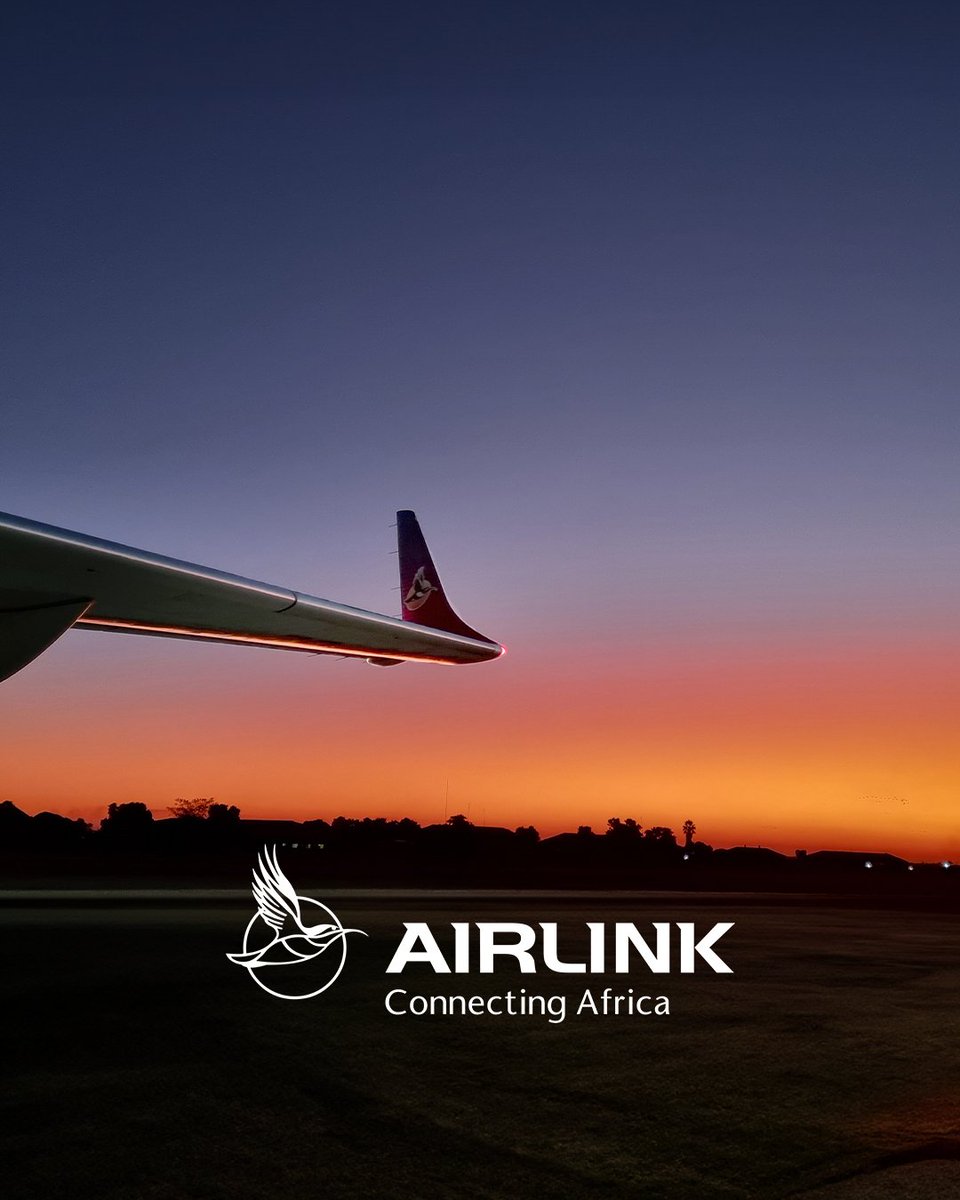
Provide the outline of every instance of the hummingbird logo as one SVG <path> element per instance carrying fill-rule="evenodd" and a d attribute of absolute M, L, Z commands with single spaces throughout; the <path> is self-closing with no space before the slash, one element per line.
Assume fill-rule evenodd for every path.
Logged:
<path fill-rule="evenodd" d="M 431 592 L 438 590 L 436 585 L 427 578 L 425 571 L 425 567 L 421 566 L 416 572 L 403 601 L 405 608 L 409 611 L 414 611 L 420 608 L 427 600 Z"/>
<path fill-rule="evenodd" d="M 253 872 L 253 894 L 258 908 L 245 929 L 242 951 L 225 956 L 232 962 L 245 968 L 262 989 L 280 999 L 310 999 L 328 989 L 340 975 L 346 960 L 346 934 L 351 933 L 367 934 L 358 929 L 345 929 L 331 909 L 312 898 L 299 896 L 279 866 L 275 847 L 270 851 L 264 846 Z"/>

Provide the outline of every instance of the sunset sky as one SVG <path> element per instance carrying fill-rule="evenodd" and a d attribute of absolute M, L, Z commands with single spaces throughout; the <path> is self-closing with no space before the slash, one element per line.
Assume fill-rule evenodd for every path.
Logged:
<path fill-rule="evenodd" d="M 425 823 L 459 811 L 488 824 L 534 824 L 545 834 L 618 816 L 677 827 L 689 816 L 708 842 L 883 850 L 960 860 L 960 335 L 959 17 L 955 5 L 927 3 L 520 3 L 513 4 L 14 4 L 5 11 L 0 51 L 4 349 L 0 388 L 0 509 L 379 611 L 399 612 L 392 524 L 397 507 L 416 509 L 453 602 L 468 622 L 508 646 L 506 659 L 474 667 L 375 667 L 309 656 L 75 631 L 0 689 L 0 800 L 97 819 L 110 801 L 143 800 L 161 815 L 176 796 L 213 796 L 251 816 L 408 815 Z"/>

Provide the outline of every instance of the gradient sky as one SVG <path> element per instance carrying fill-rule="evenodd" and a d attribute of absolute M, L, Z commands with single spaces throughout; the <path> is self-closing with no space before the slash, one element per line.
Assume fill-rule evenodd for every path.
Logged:
<path fill-rule="evenodd" d="M 951 3 L 523 3 L 6 4 L 2 18 L 2 321 L 0 509 L 381 611 L 398 611 L 391 524 L 396 507 L 416 508 L 454 602 L 466 619 L 510 648 L 504 661 L 459 669 L 409 665 L 387 671 L 307 656 L 74 631 L 0 690 L 0 799 L 97 818 L 110 801 L 143 800 L 160 813 L 177 796 L 212 795 L 252 816 L 408 815 L 425 822 L 459 810 L 488 823 L 535 823 L 545 834 L 618 815 L 677 828 L 689 816 L 710 842 L 869 848 L 960 858 L 960 541 L 959 537 L 960 15 Z"/>

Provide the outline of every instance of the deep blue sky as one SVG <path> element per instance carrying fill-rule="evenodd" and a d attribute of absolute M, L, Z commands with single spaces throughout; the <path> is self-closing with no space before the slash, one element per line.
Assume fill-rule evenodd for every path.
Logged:
<path fill-rule="evenodd" d="M 958 595 L 958 205 L 958 9 L 948 4 L 763 3 L 638 4 L 9 4 L 2 17 L 3 422 L 0 508 L 375 608 L 395 608 L 389 526 L 395 507 L 417 508 L 465 616 L 520 653 L 550 655 L 556 636 L 613 657 L 649 636 L 774 639 L 800 631 L 888 636 L 954 629 Z M 110 672 L 131 652 L 99 638 L 82 653 Z"/>

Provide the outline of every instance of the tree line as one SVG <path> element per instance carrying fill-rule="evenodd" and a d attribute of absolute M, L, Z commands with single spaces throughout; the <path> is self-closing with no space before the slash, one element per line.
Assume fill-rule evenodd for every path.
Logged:
<path fill-rule="evenodd" d="M 423 825 L 411 818 L 357 817 L 338 816 L 328 820 L 320 818 L 303 821 L 242 819 L 238 806 L 219 803 L 210 797 L 177 798 L 168 808 L 168 816 L 158 819 L 144 802 L 111 803 L 97 829 L 88 822 L 47 812 L 31 817 L 7 800 L 0 805 L 0 843 L 7 847 L 57 851 L 79 850 L 126 851 L 206 851 L 238 849 L 272 841 L 295 851 L 323 851 L 439 849 L 455 852 L 491 848 L 511 855 L 531 851 L 543 841 L 534 825 L 521 825 L 513 829 L 475 825 L 463 814 L 455 814 L 441 824 Z M 681 843 L 672 829 L 661 825 L 644 828 L 636 818 L 611 817 L 601 832 L 581 824 L 575 832 L 546 839 L 573 854 L 605 853 L 665 861 L 709 853 L 711 848 L 695 841 L 696 827 L 691 819 L 683 822 Z"/>

